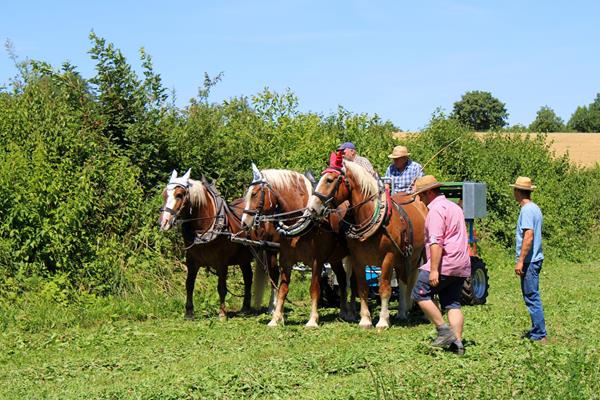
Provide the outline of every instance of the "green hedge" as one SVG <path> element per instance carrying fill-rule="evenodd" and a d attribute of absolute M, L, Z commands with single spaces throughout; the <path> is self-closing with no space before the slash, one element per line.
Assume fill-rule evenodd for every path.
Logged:
<path fill-rule="evenodd" d="M 144 79 L 138 79 L 118 50 L 92 34 L 94 60 L 98 60 L 97 75 L 86 81 L 68 64 L 57 70 L 39 61 L 20 64 L 20 74 L 0 96 L 0 296 L 28 289 L 15 282 L 32 277 L 48 278 L 50 292 L 119 293 L 135 290 L 146 285 L 164 287 L 182 256 L 179 233 L 161 234 L 156 225 L 162 190 L 173 168 L 192 169 L 192 176 L 213 178 L 228 200 L 242 196 L 251 180 L 251 161 L 261 168 L 285 168 L 320 172 L 338 143 L 350 140 L 357 145 L 359 153 L 369 158 L 381 173 L 390 162 L 386 156 L 398 142 L 391 134 L 397 130 L 391 123 L 372 115 L 352 113 L 341 107 L 330 115 L 299 111 L 298 100 L 292 92 L 276 93 L 267 89 L 251 97 L 239 97 L 211 104 L 206 97 L 217 80 L 207 79 L 198 99 L 182 110 L 169 103 L 148 56 L 142 52 Z M 529 175 L 540 188 L 533 197 L 544 210 L 546 246 L 573 260 L 590 255 L 589 238 L 594 237 L 600 201 L 594 190 L 600 181 L 600 169 L 584 171 L 571 166 L 567 158 L 554 158 L 544 137 L 529 138 L 491 133 L 481 139 L 452 119 L 436 115 L 422 135 L 406 140 L 415 160 L 426 164 L 426 171 L 446 180 L 473 180 L 487 182 L 489 217 L 480 222 L 481 236 L 511 247 L 518 208 L 507 185 L 519 175 Z"/>

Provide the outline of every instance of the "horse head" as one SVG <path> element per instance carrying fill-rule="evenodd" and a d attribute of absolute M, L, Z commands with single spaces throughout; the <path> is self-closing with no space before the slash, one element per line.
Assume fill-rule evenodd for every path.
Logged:
<path fill-rule="evenodd" d="M 307 208 L 314 216 L 322 217 L 327 208 L 335 208 L 349 198 L 351 191 L 350 186 L 346 177 L 346 168 L 343 162 L 342 153 L 341 151 L 337 153 L 331 153 L 329 166 L 321 173 L 321 177 L 317 184 L 315 189 L 309 200 Z"/>
<path fill-rule="evenodd" d="M 305 177 L 297 172 L 288 170 L 270 169 L 261 171 L 252 163 L 253 176 L 253 180 L 248 189 L 245 196 L 246 203 L 242 219 L 242 225 L 244 229 L 250 229 L 257 226 L 260 221 L 260 217 L 266 215 L 275 214 L 277 210 L 286 212 L 303 209 L 306 205 L 309 196 L 312 191 L 312 187 L 310 181 Z"/>
<path fill-rule="evenodd" d="M 242 228 L 248 230 L 256 227 L 260 215 L 268 214 L 273 212 L 277 205 L 271 186 L 261 172 L 253 162 L 252 165 L 253 179 L 245 195 L 245 204 L 242 219 Z"/>
<path fill-rule="evenodd" d="M 339 151 L 335 162 L 330 163 L 329 167 L 322 172 L 321 178 L 315 190 L 308 203 L 308 208 L 315 217 L 323 217 L 327 208 L 336 208 L 347 199 L 353 207 L 359 207 L 373 199 L 379 194 L 379 186 L 377 180 L 363 167 L 351 161 L 341 161 Z"/>
<path fill-rule="evenodd" d="M 159 220 L 160 230 L 165 231 L 169 230 L 173 225 L 183 209 L 189 201 L 189 196 L 190 178 L 191 169 L 189 169 L 183 176 L 179 177 L 177 175 L 177 171 L 174 169 L 168 183 L 162 193 L 163 199 L 163 205 L 160 209 L 161 213 Z"/>

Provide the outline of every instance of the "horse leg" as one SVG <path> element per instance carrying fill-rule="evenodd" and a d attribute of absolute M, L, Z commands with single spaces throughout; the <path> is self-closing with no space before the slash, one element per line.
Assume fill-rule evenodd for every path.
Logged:
<path fill-rule="evenodd" d="M 391 297 L 391 277 L 393 269 L 393 265 L 395 256 L 394 253 L 388 253 L 384 258 L 381 268 L 382 268 L 380 280 L 379 295 L 380 293 L 381 304 L 379 320 L 376 326 L 379 329 L 386 329 L 390 327 L 389 306 L 389 301 Z"/>
<path fill-rule="evenodd" d="M 411 299 L 409 297 L 407 300 L 407 294 L 410 295 L 409 291 L 408 286 L 413 287 L 409 284 L 407 285 L 409 279 L 407 276 L 409 269 L 409 260 L 403 256 L 402 260 L 401 265 L 395 267 L 396 277 L 398 285 L 398 289 L 399 293 L 398 298 L 398 311 L 396 317 L 396 321 L 406 321 L 408 317 L 408 304 L 411 303 L 406 301 Z M 402 279 L 404 276 L 405 280 Z"/>
<path fill-rule="evenodd" d="M 342 262 L 332 262 L 331 266 L 336 276 L 339 285 L 340 299 L 340 311 L 339 316 L 344 320 L 349 321 L 349 314 L 347 298 L 348 277 L 347 276 Z"/>
<path fill-rule="evenodd" d="M 405 283 L 398 279 L 399 287 L 399 300 L 398 313 L 396 319 L 402 321 L 406 321 L 408 318 L 408 314 L 413 305 L 412 296 L 412 291 L 418 277 L 419 270 L 417 269 L 410 270 L 410 265 L 408 260 L 405 261 L 406 273 L 406 283 Z"/>
<path fill-rule="evenodd" d="M 244 285 L 244 297 L 242 309 L 241 311 L 245 313 L 250 311 L 252 286 L 253 274 L 252 270 L 251 263 L 247 262 L 249 263 L 244 263 L 240 265 L 243 277 Z"/>
<path fill-rule="evenodd" d="M 416 268 L 408 273 L 407 282 L 404 294 L 405 299 L 406 311 L 407 315 L 410 310 L 412 309 L 414 302 L 412 298 L 412 292 L 416 283 L 420 271 Z"/>
<path fill-rule="evenodd" d="M 189 320 L 194 320 L 194 315 L 193 292 L 194 292 L 195 282 L 199 268 L 199 265 L 195 261 L 189 251 L 186 255 L 187 276 L 186 279 L 186 307 L 185 318 Z"/>
<path fill-rule="evenodd" d="M 353 276 L 355 276 L 356 280 L 357 291 L 360 299 L 360 319 L 359 326 L 362 328 L 368 329 L 373 327 L 370 312 L 368 306 L 368 287 L 366 282 L 365 271 L 364 265 L 359 265 L 356 260 L 352 260 L 353 266 Z"/>
<path fill-rule="evenodd" d="M 350 321 L 357 321 L 356 312 L 357 312 L 356 307 L 356 299 L 358 296 L 358 289 L 356 276 L 351 270 L 349 271 L 350 277 L 348 281 L 347 281 L 350 288 L 350 297 L 348 305 L 348 315 Z"/>
<path fill-rule="evenodd" d="M 407 291 L 407 285 L 399 279 L 398 280 L 399 298 L 398 311 L 396 316 L 396 320 L 401 322 L 408 320 L 408 311 L 406 295 Z"/>
<path fill-rule="evenodd" d="M 269 303 L 268 312 L 272 314 L 274 313 L 277 303 L 277 297 L 278 293 L 277 282 L 279 282 L 279 269 L 278 265 L 277 254 L 275 253 L 269 255 L 268 258 L 269 274 L 271 282 L 271 293 Z"/>
<path fill-rule="evenodd" d="M 318 302 L 320 294 L 320 283 L 322 267 L 322 261 L 314 258 L 312 265 L 311 272 L 312 270 L 311 285 L 310 289 L 311 301 L 311 312 L 309 320 L 304 327 L 311 328 L 318 328 L 318 321 L 319 317 L 318 312 Z"/>
<path fill-rule="evenodd" d="M 268 324 L 269 327 L 276 327 L 280 325 L 284 325 L 284 305 L 289 289 L 289 282 L 290 282 L 292 266 L 291 263 L 285 261 L 281 261 L 281 265 L 282 264 L 280 277 L 279 290 L 277 296 L 277 302 L 271 320 Z"/>
<path fill-rule="evenodd" d="M 217 286 L 220 302 L 219 319 L 224 320 L 227 318 L 226 312 L 225 299 L 227 292 L 226 281 L 228 273 L 228 269 L 227 265 L 217 269 L 218 279 L 218 284 Z"/>

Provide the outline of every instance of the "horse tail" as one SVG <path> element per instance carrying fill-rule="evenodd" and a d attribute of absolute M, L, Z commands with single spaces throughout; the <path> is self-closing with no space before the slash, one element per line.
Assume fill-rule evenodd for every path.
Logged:
<path fill-rule="evenodd" d="M 260 251 L 258 255 L 261 259 L 255 259 L 255 266 L 253 286 L 253 293 L 252 297 L 253 301 L 253 309 L 261 309 L 264 295 L 265 286 L 269 280 L 268 273 L 266 270 L 268 261 L 268 256 L 265 251 Z"/>
<path fill-rule="evenodd" d="M 353 264 L 352 260 L 349 255 L 345 257 L 342 260 L 343 267 L 346 274 L 346 278 L 349 284 L 349 281 L 352 275 L 353 271 Z"/>

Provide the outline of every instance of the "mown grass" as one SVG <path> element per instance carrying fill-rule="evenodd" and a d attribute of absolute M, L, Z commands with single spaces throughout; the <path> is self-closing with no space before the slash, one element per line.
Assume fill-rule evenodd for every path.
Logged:
<path fill-rule="evenodd" d="M 396 325 L 384 332 L 360 330 L 357 326 L 337 320 L 334 309 L 324 309 L 320 330 L 306 330 L 303 326 L 309 316 L 306 304 L 308 282 L 295 275 L 285 328 L 267 329 L 268 315 L 243 316 L 233 313 L 227 322 L 219 322 L 214 313 L 216 308 L 212 277 L 199 276 L 200 288 L 210 284 L 209 296 L 198 296 L 197 308 L 202 317 L 193 322 L 183 321 L 183 299 L 181 291 L 166 297 L 140 295 L 65 306 L 30 299 L 3 310 L 0 340 L 0 398 L 20 398 L 155 399 L 204 398 L 283 398 L 306 399 L 440 398 L 444 399 L 475 398 L 573 399 L 598 398 L 600 390 L 600 312 L 597 305 L 600 289 L 594 278 L 600 275 L 600 263 L 571 264 L 547 259 L 541 283 L 550 341 L 546 347 L 518 339 L 529 323 L 508 253 L 492 252 L 484 256 L 490 268 L 491 290 L 487 305 L 466 308 L 465 336 L 468 353 L 463 357 L 431 348 L 429 343 L 435 331 L 427 324 Z M 239 276 L 234 275 L 232 291 L 239 291 Z M 231 307 L 238 310 L 239 300 L 232 296 Z"/>

